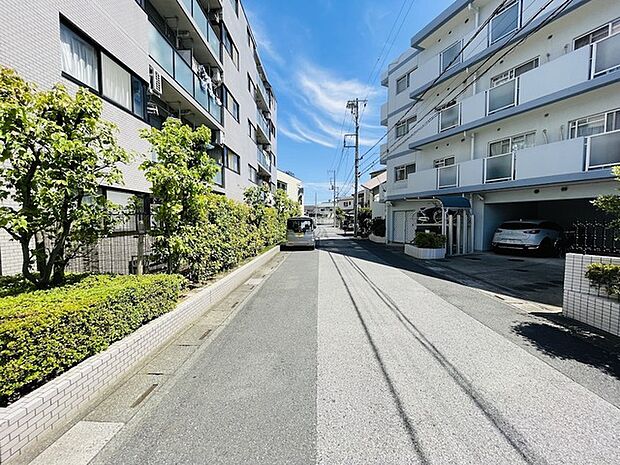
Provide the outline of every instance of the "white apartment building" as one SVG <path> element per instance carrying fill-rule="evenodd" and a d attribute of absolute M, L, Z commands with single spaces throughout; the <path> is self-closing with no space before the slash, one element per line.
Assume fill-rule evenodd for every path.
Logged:
<path fill-rule="evenodd" d="M 177 117 L 191 126 L 206 125 L 212 129 L 212 156 L 220 166 L 213 190 L 238 200 L 243 200 L 243 192 L 249 185 L 266 183 L 274 190 L 276 183 L 276 121 L 277 110 L 275 96 L 259 56 L 248 19 L 239 0 L 40 0 L 26 3 L 20 0 L 2 0 L 3 26 L 0 30 L 0 64 L 15 69 L 21 76 L 45 89 L 60 82 L 71 90 L 85 86 L 104 100 L 104 117 L 118 125 L 121 146 L 148 157 L 148 145 L 137 136 L 140 129 L 160 126 L 168 116 Z M 142 160 L 139 156 L 132 164 L 123 167 L 125 181 L 122 186 L 102 186 L 112 201 L 123 204 L 133 195 L 144 196 L 147 210 L 149 185 L 138 167 Z M 2 275 L 19 270 L 20 257 L 6 244 L 7 238 L 2 235 Z"/>
<path fill-rule="evenodd" d="M 304 190 L 302 181 L 296 177 L 291 171 L 282 171 L 278 169 L 277 172 L 277 188 L 285 191 L 288 197 L 293 201 L 303 205 L 304 197 Z"/>
<path fill-rule="evenodd" d="M 589 202 L 601 193 L 613 193 L 618 186 L 611 173 L 611 167 L 620 163 L 620 1 L 614 0 L 502 0 L 457 0 L 411 39 L 411 47 L 394 62 L 383 75 L 382 84 L 388 88 L 388 101 L 382 108 L 381 123 L 389 128 L 387 141 L 381 148 L 381 162 L 387 167 L 386 204 L 388 241 L 410 242 L 418 230 L 432 230 L 449 235 L 449 254 L 489 249 L 493 231 L 503 220 L 527 218 L 549 219 L 569 228 L 576 221 L 592 220 L 601 214 Z"/>

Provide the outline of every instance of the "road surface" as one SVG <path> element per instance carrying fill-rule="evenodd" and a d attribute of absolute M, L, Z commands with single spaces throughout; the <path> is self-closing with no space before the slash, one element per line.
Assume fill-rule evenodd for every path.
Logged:
<path fill-rule="evenodd" d="M 176 366 L 174 374 L 145 399 L 130 415 L 109 405 L 84 420 L 117 425 L 97 446 L 91 465 L 142 464 L 427 464 L 618 464 L 620 447 L 620 369 L 617 355 L 583 341 L 547 320 L 518 311 L 481 292 L 426 273 L 412 261 L 365 242 L 341 238 L 335 230 L 323 229 L 318 250 L 286 252 L 276 267 L 222 323 L 222 330 Z M 48 463 L 53 463 L 53 446 L 46 452 Z"/>

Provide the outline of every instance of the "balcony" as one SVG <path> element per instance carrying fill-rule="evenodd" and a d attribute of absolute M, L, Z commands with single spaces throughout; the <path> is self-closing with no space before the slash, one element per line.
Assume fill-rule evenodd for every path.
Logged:
<path fill-rule="evenodd" d="M 439 113 L 439 131 L 441 132 L 455 127 L 461 124 L 461 107 L 460 102 L 443 109 Z"/>
<path fill-rule="evenodd" d="M 484 158 L 484 183 L 507 181 L 514 180 L 515 172 L 515 152 L 509 152 L 511 153 Z"/>
<path fill-rule="evenodd" d="M 504 83 L 492 88 L 487 91 L 487 109 L 486 113 L 487 115 L 518 105 L 519 78 L 515 78 Z"/>
<path fill-rule="evenodd" d="M 202 36 L 200 41 L 196 41 L 197 37 L 191 38 L 192 42 L 196 44 L 204 42 L 207 47 L 201 47 L 217 61 L 215 61 L 221 68 L 222 54 L 220 38 L 209 21 L 204 11 L 197 0 L 150 0 L 150 3 L 160 16 L 166 18 L 177 18 L 178 22 L 175 29 L 180 30 L 196 31 L 198 36 Z M 200 47 L 194 46 L 197 55 L 201 54 Z M 185 14 L 180 14 L 179 9 L 180 3 Z M 212 4 L 211 8 L 218 9 L 218 4 Z M 199 59 L 204 60 L 206 56 L 199 56 Z"/>
<path fill-rule="evenodd" d="M 478 188 L 482 185 L 492 185 L 496 183 L 510 187 L 510 182 L 578 173 L 620 164 L 620 130 L 585 138 L 581 137 L 533 147 L 495 156 L 464 161 L 455 165 L 419 171 L 408 176 L 407 193 L 416 194 L 454 188 Z"/>
<path fill-rule="evenodd" d="M 260 108 L 265 111 L 270 111 L 270 101 L 269 94 L 261 78 L 259 78 L 256 84 L 255 89 L 255 99 Z"/>
<path fill-rule="evenodd" d="M 260 143 L 266 144 L 270 143 L 270 133 L 269 124 L 267 120 L 259 109 L 257 109 L 257 141 Z"/>
<path fill-rule="evenodd" d="M 257 160 L 259 168 L 266 174 L 270 176 L 271 174 L 271 163 L 269 155 L 264 152 L 264 150 L 257 146 Z"/>
<path fill-rule="evenodd" d="M 615 131 L 586 138 L 586 169 L 588 170 L 600 168 L 604 168 L 620 164 L 620 131 Z"/>
<path fill-rule="evenodd" d="M 457 187 L 458 183 L 459 165 L 451 165 L 437 168 L 437 188 L 440 189 L 453 187 Z"/>
<path fill-rule="evenodd" d="M 592 61 L 591 76 L 594 78 L 616 70 L 620 67 L 620 34 L 616 34 L 594 44 L 593 43 L 592 56 Z"/>
<path fill-rule="evenodd" d="M 216 103 L 214 96 L 210 96 L 198 77 L 179 52 L 174 49 L 157 29 L 151 23 L 149 33 L 149 53 L 151 58 L 189 95 L 210 115 L 219 123 L 222 124 L 222 107 Z"/>

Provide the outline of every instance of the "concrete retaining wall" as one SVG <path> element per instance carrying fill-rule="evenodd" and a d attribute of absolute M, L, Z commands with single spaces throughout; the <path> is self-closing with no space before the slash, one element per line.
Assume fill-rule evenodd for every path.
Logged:
<path fill-rule="evenodd" d="M 564 284 L 564 290 L 563 315 L 620 337 L 620 303 L 617 298 L 610 298 L 604 291 L 591 286 L 589 280 L 584 276 L 589 264 L 596 263 L 604 263 L 620 265 L 620 258 L 588 255 L 567 254 L 566 261 Z"/>
<path fill-rule="evenodd" d="M 236 288 L 245 282 L 258 269 L 274 257 L 280 250 L 276 247 L 241 267 L 179 304 L 175 310 L 152 321 L 124 339 L 113 344 L 105 351 L 86 360 L 60 376 L 5 408 L 0 408 L 0 465 L 19 454 L 23 448 L 35 440 L 47 430 L 65 424 L 102 391 L 110 386 L 131 370 L 154 350 L 165 344 L 173 336 L 212 306 L 220 301 Z"/>

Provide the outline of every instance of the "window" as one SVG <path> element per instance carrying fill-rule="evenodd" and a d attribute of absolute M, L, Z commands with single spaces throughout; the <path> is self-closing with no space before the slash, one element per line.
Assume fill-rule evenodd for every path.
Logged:
<path fill-rule="evenodd" d="M 613 35 L 620 32 L 620 19 L 616 19 L 615 21 L 609 23 L 574 40 L 574 49 L 576 50 L 585 46 L 595 43 L 604 39 L 611 35 Z"/>
<path fill-rule="evenodd" d="M 68 75 L 89 87 L 99 90 L 99 70 L 98 53 L 94 46 L 84 40 L 62 23 L 60 27 L 61 53 L 62 71 Z"/>
<path fill-rule="evenodd" d="M 255 142 L 256 142 L 256 130 L 254 126 L 250 120 L 248 120 L 248 134 L 251 139 Z"/>
<path fill-rule="evenodd" d="M 444 167 L 447 166 L 451 166 L 455 164 L 455 158 L 456 157 L 452 156 L 451 157 L 447 157 L 440 159 L 434 160 L 433 163 L 434 168 Z"/>
<path fill-rule="evenodd" d="M 444 50 L 440 55 L 440 62 L 441 72 L 445 71 L 449 68 L 456 65 L 461 62 L 462 56 L 461 51 L 462 43 L 460 40 Z"/>
<path fill-rule="evenodd" d="M 620 110 L 614 110 L 612 111 L 590 116 L 569 122 L 569 138 L 586 137 L 598 134 L 620 130 Z"/>
<path fill-rule="evenodd" d="M 249 169 L 249 181 L 250 181 L 255 184 L 258 184 L 259 182 L 258 173 L 256 169 L 250 165 L 248 165 Z"/>
<path fill-rule="evenodd" d="M 517 0 L 507 6 L 493 17 L 490 22 L 489 28 L 490 42 L 492 44 L 508 35 L 519 28 L 520 18 L 520 0 Z"/>
<path fill-rule="evenodd" d="M 414 164 L 410 164 L 408 165 L 403 165 L 396 167 L 395 168 L 395 180 L 396 182 L 400 181 L 404 181 L 407 179 L 408 175 L 416 172 L 416 165 Z"/>
<path fill-rule="evenodd" d="M 409 87 L 409 74 L 405 74 L 407 75 L 403 76 L 397 80 L 396 85 L 396 93 L 399 94 L 404 91 Z"/>
<path fill-rule="evenodd" d="M 111 56 L 101 50 L 97 45 L 86 40 L 80 35 L 72 30 L 62 22 L 60 26 L 61 50 L 61 59 L 62 71 L 65 76 L 88 87 L 111 102 L 131 112 L 142 119 L 146 117 L 146 85 L 142 80 L 132 73 Z"/>
<path fill-rule="evenodd" d="M 409 133 L 410 130 L 414 125 L 417 120 L 417 116 L 413 116 L 405 121 L 400 123 L 396 125 L 396 137 L 399 138 L 404 136 Z"/>
<path fill-rule="evenodd" d="M 235 12 L 238 17 L 239 13 L 239 0 L 230 0 L 230 1 L 234 8 Z"/>
<path fill-rule="evenodd" d="M 239 122 L 240 120 L 240 108 L 239 104 L 236 100 L 227 88 L 225 91 L 225 104 L 226 108 L 236 121 Z"/>
<path fill-rule="evenodd" d="M 277 181 L 277 189 L 287 191 L 288 186 L 286 185 L 288 184 L 282 181 Z"/>
<path fill-rule="evenodd" d="M 132 109 L 132 86 L 130 73 L 124 69 L 105 54 L 102 55 L 103 95 L 122 106 L 128 109 Z"/>
<path fill-rule="evenodd" d="M 490 157 L 507 154 L 522 149 L 532 147 L 535 145 L 535 131 L 514 136 L 489 143 L 489 155 Z"/>
<path fill-rule="evenodd" d="M 496 87 L 513 79 L 539 66 L 539 58 L 537 57 L 525 63 L 524 63 L 504 72 L 491 78 L 491 88 Z"/>
<path fill-rule="evenodd" d="M 452 101 L 445 106 L 439 110 L 439 131 L 443 131 L 459 126 L 461 121 L 460 112 L 460 104 L 454 101 Z"/>
<path fill-rule="evenodd" d="M 255 91 L 255 85 L 250 75 L 249 74 L 247 75 L 248 81 L 248 90 L 250 94 L 254 97 Z"/>
<path fill-rule="evenodd" d="M 227 154 L 227 167 L 231 170 L 239 174 L 240 172 L 240 157 L 235 153 L 231 150 L 227 148 L 226 150 Z"/>
<path fill-rule="evenodd" d="M 239 53 L 237 48 L 232 39 L 228 30 L 224 29 L 224 38 L 223 43 L 224 47 L 230 56 L 237 69 L 239 68 Z"/>

